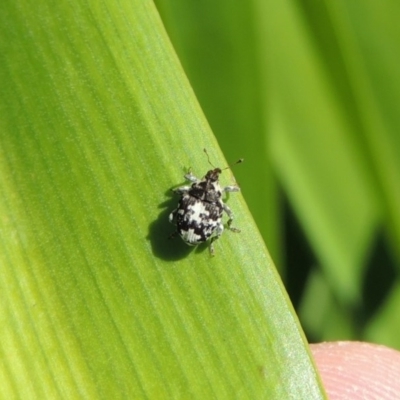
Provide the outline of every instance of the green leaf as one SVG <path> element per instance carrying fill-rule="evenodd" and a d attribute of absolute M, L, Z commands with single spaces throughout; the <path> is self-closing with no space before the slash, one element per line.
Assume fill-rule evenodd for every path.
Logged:
<path fill-rule="evenodd" d="M 339 299 L 349 304 L 360 302 L 361 296 L 360 284 L 364 255 L 377 222 L 377 206 L 372 184 L 362 158 L 361 147 L 354 142 L 353 133 L 354 126 L 347 116 L 337 89 L 337 80 L 332 78 L 323 61 L 324 54 L 317 46 L 314 37 L 308 33 L 304 15 L 295 5 L 286 4 L 273 7 L 268 14 L 268 33 L 270 50 L 275 56 L 271 58 L 271 96 L 275 100 L 270 112 L 272 155 L 276 169 L 285 188 L 332 285 Z M 331 27 L 327 23 L 321 30 L 331 41 L 324 49 L 331 54 L 336 50 L 335 41 L 329 35 Z M 321 10 L 321 16 L 314 19 L 308 13 L 311 23 L 319 24 L 317 19 L 325 16 Z M 347 91 L 343 96 L 346 102 L 351 101 L 351 92 Z M 274 40 L 276 36 L 285 38 L 285 45 Z M 340 52 L 337 56 L 340 62 Z"/>
<path fill-rule="evenodd" d="M 399 261 L 400 223 L 398 182 L 400 177 L 399 150 L 399 116 L 393 105 L 398 103 L 399 74 L 396 66 L 399 55 L 396 45 L 400 38 L 400 31 L 397 24 L 400 8 L 390 3 L 327 1 L 312 5 L 307 2 L 281 2 L 260 15 L 269 17 L 265 32 L 269 35 L 271 98 L 270 114 L 274 163 L 277 172 L 323 269 L 333 307 L 326 307 L 324 319 L 332 322 L 332 329 L 325 324 L 318 324 L 319 335 L 314 336 L 324 340 L 333 338 L 348 339 L 352 332 L 358 332 L 358 339 L 370 338 L 367 318 L 383 321 L 379 313 L 390 314 L 387 310 L 393 309 L 393 300 L 385 298 L 382 291 L 390 292 L 392 282 L 382 283 L 395 264 L 398 272 Z M 390 262 L 380 246 L 381 230 L 385 233 L 397 258 Z M 386 333 L 381 332 L 375 338 L 396 336 L 395 326 L 386 324 Z M 308 320 L 312 319 L 319 306 L 309 307 L 305 304 L 302 311 L 308 308 Z M 304 293 L 304 301 L 309 303 L 312 293 Z M 374 278 L 370 277 L 372 263 L 377 274 Z M 368 305 L 378 303 L 373 311 Z M 338 302 L 342 308 L 338 319 Z M 365 284 L 373 278 L 374 285 Z M 393 340 L 384 343 L 395 345 Z M 306 290 L 314 286 L 308 283 Z M 334 320 L 340 327 L 334 328 Z"/>
<path fill-rule="evenodd" d="M 0 237 L 1 293 L 0 312 L 1 398 L 102 398 L 106 399 L 217 398 L 319 399 L 324 397 L 297 320 L 241 194 L 231 196 L 228 201 L 236 216 L 235 224 L 243 230 L 239 235 L 227 231 L 216 244 L 216 256 L 211 258 L 205 245 L 194 250 L 178 240 L 169 241 L 174 226 L 168 224 L 168 215 L 178 201 L 170 196 L 170 188 L 181 183 L 189 166 L 199 176 L 210 167 L 202 150 L 206 146 L 214 165 L 226 165 L 151 2 L 135 0 L 116 3 L 103 1 L 41 2 L 33 8 L 29 2 L 5 0 L 0 7 L 0 79 L 2 86 L 0 105 L 1 136 L 0 159 Z M 231 182 L 228 172 L 223 174 L 223 183 Z"/>
<path fill-rule="evenodd" d="M 379 343 L 383 343 L 388 346 L 396 348 L 400 348 L 400 342 L 398 334 L 400 326 L 400 320 L 398 311 L 400 304 L 400 289 L 398 280 L 395 280 L 392 290 L 388 294 L 384 304 L 376 315 L 371 320 L 365 330 L 364 339 L 368 341 Z"/>

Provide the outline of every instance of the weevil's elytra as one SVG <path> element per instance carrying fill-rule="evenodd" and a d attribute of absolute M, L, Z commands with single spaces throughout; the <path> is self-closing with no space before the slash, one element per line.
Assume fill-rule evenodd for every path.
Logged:
<path fill-rule="evenodd" d="M 219 176 L 222 171 L 219 167 L 208 171 L 205 176 L 201 179 L 196 178 L 190 170 L 184 177 L 191 185 L 183 186 L 173 190 L 181 196 L 177 207 L 169 216 L 169 221 L 177 226 L 177 231 L 173 234 L 178 233 L 187 245 L 195 246 L 205 242 L 210 239 L 210 253 L 214 256 L 214 249 L 213 242 L 219 238 L 225 229 L 222 220 L 224 211 L 228 216 L 227 228 L 235 232 L 240 232 L 238 229 L 231 227 L 233 219 L 233 214 L 229 207 L 222 201 L 222 194 L 225 192 L 237 192 L 241 189 L 236 185 L 221 187 L 219 180 Z M 242 158 L 235 163 L 243 162 Z"/>

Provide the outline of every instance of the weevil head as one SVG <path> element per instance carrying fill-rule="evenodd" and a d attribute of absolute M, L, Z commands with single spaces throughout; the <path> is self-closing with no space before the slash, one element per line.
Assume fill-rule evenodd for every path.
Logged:
<path fill-rule="evenodd" d="M 212 170 L 209 170 L 205 176 L 205 180 L 208 181 L 214 182 L 218 181 L 219 177 L 219 176 L 221 173 L 222 172 L 220 168 L 216 168 Z"/>

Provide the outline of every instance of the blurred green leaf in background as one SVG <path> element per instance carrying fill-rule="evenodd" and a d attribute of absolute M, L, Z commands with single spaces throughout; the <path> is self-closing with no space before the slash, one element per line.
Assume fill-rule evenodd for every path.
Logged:
<path fill-rule="evenodd" d="M 356 339 L 373 341 L 400 349 L 400 296 L 398 283 L 400 260 L 400 114 L 398 110 L 400 91 L 399 59 L 400 55 L 400 5 L 395 2 L 353 1 L 255 1 L 247 2 L 176 1 L 156 0 L 157 4 L 175 47 L 208 119 L 223 149 L 230 159 L 237 157 L 238 152 L 245 157 L 249 167 L 236 173 L 252 213 L 281 273 L 310 340 Z"/>

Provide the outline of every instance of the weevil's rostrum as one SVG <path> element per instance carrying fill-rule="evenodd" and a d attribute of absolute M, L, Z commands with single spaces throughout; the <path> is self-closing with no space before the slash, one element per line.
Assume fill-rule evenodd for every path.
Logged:
<path fill-rule="evenodd" d="M 174 189 L 174 192 L 182 196 L 181 197 L 177 207 L 169 216 L 169 221 L 177 226 L 177 231 L 171 236 L 178 233 L 186 244 L 194 246 L 205 242 L 211 238 L 210 249 L 211 254 L 214 255 L 214 249 L 213 242 L 219 238 L 225 229 L 222 220 L 224 211 L 229 218 L 227 224 L 227 228 L 235 232 L 239 232 L 239 230 L 231 226 L 233 219 L 233 214 L 229 207 L 223 202 L 222 198 L 223 192 L 237 192 L 241 189 L 236 185 L 221 187 L 219 180 L 219 176 L 222 171 L 219 167 L 209 171 L 202 179 L 198 179 L 190 172 L 184 176 L 186 180 L 193 184 Z M 242 162 L 242 159 L 236 163 Z"/>

